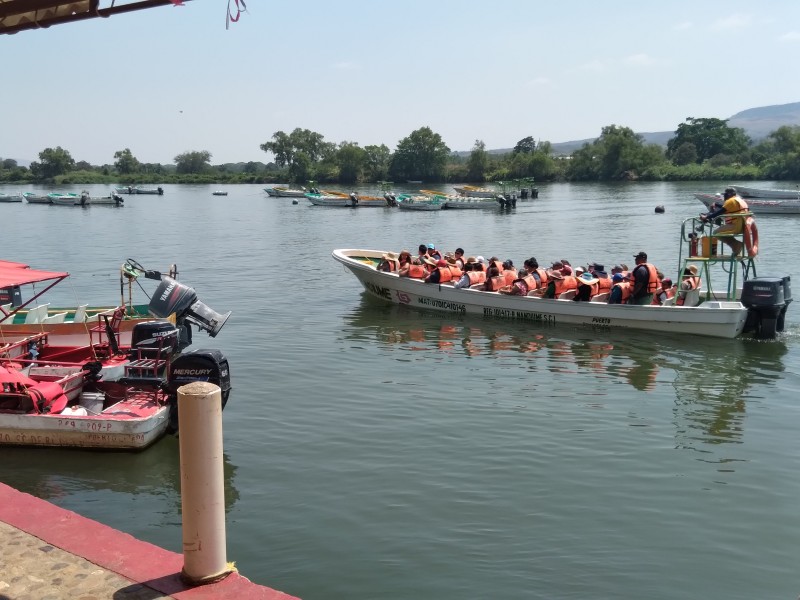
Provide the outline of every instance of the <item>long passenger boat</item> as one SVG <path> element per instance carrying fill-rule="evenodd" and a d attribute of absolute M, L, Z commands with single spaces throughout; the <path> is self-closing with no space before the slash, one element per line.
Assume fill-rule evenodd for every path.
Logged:
<path fill-rule="evenodd" d="M 751 238 L 744 256 L 707 255 L 701 248 L 709 248 L 716 243 L 710 225 L 694 217 L 684 221 L 681 228 L 680 273 L 693 264 L 702 275 L 704 287 L 693 301 L 680 306 L 673 304 L 661 306 L 650 305 L 608 304 L 603 301 L 575 301 L 565 298 L 549 299 L 533 296 L 515 296 L 469 288 L 457 289 L 451 284 L 430 284 L 423 281 L 376 270 L 385 251 L 364 249 L 335 249 L 331 255 L 353 273 L 369 295 L 394 304 L 461 315 L 507 318 L 536 324 L 585 326 L 599 330 L 626 329 L 727 338 L 735 338 L 750 331 L 759 337 L 772 338 L 783 330 L 786 310 L 791 302 L 790 277 L 756 277 L 754 259 L 758 252 L 756 231 L 754 247 Z M 698 244 L 698 230 L 705 232 L 709 243 Z M 715 289 L 711 281 L 712 271 L 719 280 Z M 738 279 L 740 269 L 744 279 L 740 286 Z M 749 218 L 749 214 L 737 218 Z"/>

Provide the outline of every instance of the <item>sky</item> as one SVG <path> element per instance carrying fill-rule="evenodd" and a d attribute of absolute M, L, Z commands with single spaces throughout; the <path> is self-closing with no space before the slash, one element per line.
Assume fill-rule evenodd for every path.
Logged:
<path fill-rule="evenodd" d="M 247 0 L 247 11 L 226 30 L 227 0 L 192 0 L 181 6 L 168 6 L 0 37 L 3 91 L 0 95 L 0 158 L 34 161 L 44 148 L 63 147 L 77 161 L 112 165 L 115 152 L 128 148 L 140 162 L 170 164 L 182 152 L 209 151 L 212 164 L 273 160 L 259 147 L 277 132 L 310 128 L 329 142 L 395 146 L 419 127 L 430 127 L 454 151 L 469 151 L 479 139 L 489 149 L 510 148 L 527 136 L 556 143 L 598 137 L 604 126 L 615 124 L 640 132 L 673 131 L 688 117 L 727 118 L 745 109 L 800 101 L 800 81 L 795 75 L 800 56 L 800 1 L 774 0 L 763 4 L 745 0 L 671 0 L 664 2 L 609 0 L 538 1 L 534 0 L 338 0 Z"/>

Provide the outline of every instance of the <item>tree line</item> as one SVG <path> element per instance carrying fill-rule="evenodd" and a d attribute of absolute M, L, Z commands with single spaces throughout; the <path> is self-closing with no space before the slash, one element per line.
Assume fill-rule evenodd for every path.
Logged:
<path fill-rule="evenodd" d="M 439 135 L 427 127 L 421 127 L 399 141 L 393 153 L 385 144 L 361 146 L 355 142 L 330 143 L 319 133 L 298 127 L 290 133 L 278 131 L 259 147 L 274 161 L 211 165 L 212 154 L 207 151 L 189 151 L 176 156 L 170 165 L 140 162 L 127 147 L 114 153 L 114 163 L 96 167 L 85 161 L 76 162 L 68 151 L 60 147 L 44 149 L 29 167 L 19 166 L 14 159 L 0 159 L 0 182 L 104 183 L 108 182 L 141 183 L 233 183 L 308 182 L 349 184 L 385 181 L 478 182 L 533 178 L 539 181 L 610 181 L 624 179 L 659 181 L 673 180 L 800 179 L 800 126 L 782 126 L 756 144 L 741 128 L 728 127 L 727 120 L 691 117 L 679 125 L 666 147 L 646 143 L 643 137 L 627 127 L 611 125 L 602 128 L 600 136 L 568 156 L 554 154 L 551 143 L 528 136 L 519 140 L 513 149 L 504 153 L 489 153 L 483 141 L 477 140 L 469 153 L 454 153 Z"/>

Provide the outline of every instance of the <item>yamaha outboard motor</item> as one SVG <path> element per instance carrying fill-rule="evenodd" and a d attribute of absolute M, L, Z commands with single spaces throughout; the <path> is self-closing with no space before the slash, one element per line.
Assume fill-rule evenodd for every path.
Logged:
<path fill-rule="evenodd" d="M 213 337 L 217 335 L 231 314 L 231 310 L 223 314 L 218 313 L 197 299 L 195 290 L 167 276 L 162 276 L 161 281 L 153 295 L 148 307 L 150 313 L 154 316 L 160 318 L 165 318 L 174 312 L 179 327 L 189 323 L 193 323 Z"/>
<path fill-rule="evenodd" d="M 182 386 L 197 381 L 209 382 L 218 386 L 221 391 L 222 410 L 227 403 L 231 388 L 231 379 L 228 361 L 220 351 L 215 349 L 196 349 L 188 352 L 176 358 L 170 365 L 166 386 L 171 408 L 170 415 L 170 426 L 174 432 L 178 430 L 177 389 Z"/>
<path fill-rule="evenodd" d="M 754 278 L 744 281 L 741 298 L 741 303 L 749 310 L 744 331 L 754 331 L 757 337 L 764 339 L 770 339 L 776 337 L 776 332 L 784 331 L 785 317 L 788 306 L 792 301 L 789 275 L 779 278 Z"/>

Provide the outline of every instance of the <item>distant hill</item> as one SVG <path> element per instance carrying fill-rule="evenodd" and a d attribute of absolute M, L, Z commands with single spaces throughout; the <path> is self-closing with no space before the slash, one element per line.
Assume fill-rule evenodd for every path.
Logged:
<path fill-rule="evenodd" d="M 728 126 L 743 128 L 748 136 L 756 142 L 763 140 L 768 134 L 782 126 L 800 126 L 800 102 L 787 104 L 753 108 L 742 111 L 728 118 Z M 568 155 L 581 148 L 584 144 L 593 142 L 596 138 L 578 140 L 556 143 L 552 143 L 553 152 L 558 155 Z M 657 144 L 665 147 L 670 139 L 674 136 L 675 130 L 660 132 L 638 132 L 644 139 L 646 143 Z M 490 150 L 491 154 L 502 154 L 511 152 L 513 148 L 506 149 Z M 468 151 L 459 154 L 470 155 Z"/>

